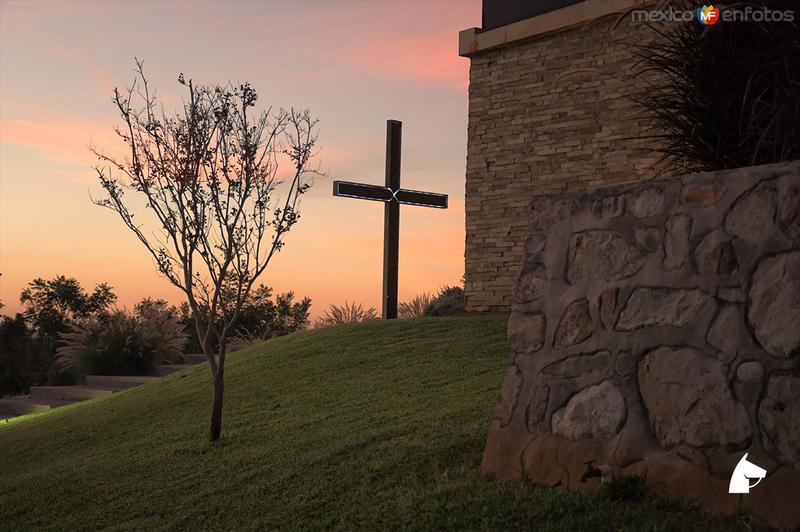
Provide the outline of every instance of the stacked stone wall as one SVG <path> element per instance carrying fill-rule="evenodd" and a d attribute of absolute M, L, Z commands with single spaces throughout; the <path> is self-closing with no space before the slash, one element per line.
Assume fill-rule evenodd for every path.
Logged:
<path fill-rule="evenodd" d="M 520 262 L 508 332 L 512 354 L 485 449 L 482 470 L 489 477 L 525 479 L 548 485 L 587 491 L 614 477 L 639 474 L 657 492 L 694 500 L 708 510 L 730 513 L 745 509 L 778 526 L 800 525 L 798 490 L 800 483 L 800 162 L 699 174 L 595 191 L 533 198 L 529 205 L 529 233 Z M 745 452 L 749 460 L 768 471 L 767 477 L 747 495 L 727 493 L 732 472 Z"/>
<path fill-rule="evenodd" d="M 653 178 L 657 159 L 652 141 L 641 139 L 650 126 L 630 97 L 645 83 L 635 75 L 635 59 L 624 43 L 645 43 L 653 34 L 646 26 L 615 15 L 592 21 L 580 26 L 471 56 L 465 210 L 466 214 L 465 281 L 466 306 L 469 311 L 509 310 L 512 301 L 513 289 L 527 231 L 527 202 L 532 195 L 584 190 Z"/>

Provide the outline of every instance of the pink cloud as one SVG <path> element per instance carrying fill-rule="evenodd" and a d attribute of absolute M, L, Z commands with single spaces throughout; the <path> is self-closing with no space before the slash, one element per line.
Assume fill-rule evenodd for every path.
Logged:
<path fill-rule="evenodd" d="M 333 45 L 321 50 L 333 61 L 383 79 L 404 80 L 423 88 L 442 88 L 462 92 L 466 90 L 468 83 L 469 60 L 458 56 L 458 31 L 474 26 L 480 19 L 480 2 L 471 1 L 426 2 L 410 9 L 408 2 L 385 2 L 367 3 L 359 2 L 337 10 L 337 15 L 353 20 L 353 26 L 360 28 L 362 32 L 347 36 L 338 33 L 329 40 Z"/>
<path fill-rule="evenodd" d="M 344 54 L 343 60 L 350 66 L 382 78 L 408 80 L 418 86 L 451 89 L 455 91 L 465 91 L 468 85 L 468 61 L 458 56 L 456 38 L 448 33 L 441 35 L 414 35 L 400 38 L 382 39 L 375 39 L 367 43 L 360 43 Z"/>
<path fill-rule="evenodd" d="M 31 148 L 40 151 L 47 160 L 61 165 L 72 166 L 76 175 L 85 176 L 81 181 L 94 181 L 94 176 L 89 168 L 97 161 L 89 149 L 90 144 L 103 149 L 112 150 L 119 147 L 119 142 L 110 131 L 110 125 L 84 121 L 72 120 L 47 123 L 20 119 L 4 119 L 0 124 L 0 142 Z M 96 132 L 103 132 L 99 136 Z"/>

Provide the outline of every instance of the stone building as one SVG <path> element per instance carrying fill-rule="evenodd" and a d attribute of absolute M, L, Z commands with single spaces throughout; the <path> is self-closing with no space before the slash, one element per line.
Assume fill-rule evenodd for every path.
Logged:
<path fill-rule="evenodd" d="M 625 43 L 642 43 L 651 36 L 645 24 L 632 22 L 629 9 L 641 5 L 641 0 L 541 0 L 537 1 L 483 0 L 483 27 L 461 31 L 459 38 L 459 54 L 470 58 L 468 149 L 466 175 L 466 224 L 465 287 L 467 311 L 509 310 L 522 258 L 531 196 L 581 190 L 651 178 L 658 158 L 640 137 L 648 127 L 629 97 L 641 82 L 634 75 L 635 58 Z"/>

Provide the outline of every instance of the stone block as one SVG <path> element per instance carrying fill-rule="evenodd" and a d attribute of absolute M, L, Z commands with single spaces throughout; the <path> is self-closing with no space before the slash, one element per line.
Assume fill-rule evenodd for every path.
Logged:
<path fill-rule="evenodd" d="M 679 214 L 668 217 L 666 224 L 666 233 L 664 241 L 664 254 L 663 267 L 667 270 L 674 270 L 687 267 L 689 263 L 690 239 L 692 224 L 692 218 L 684 214 Z"/>
<path fill-rule="evenodd" d="M 758 266 L 753 276 L 749 293 L 748 320 L 753 329 L 758 340 L 766 351 L 776 356 L 788 358 L 797 356 L 800 348 L 800 251 L 795 251 L 765 258 Z"/>
<path fill-rule="evenodd" d="M 634 275 L 643 267 L 646 257 L 639 247 L 626 241 L 619 233 L 603 230 L 590 230 L 574 234 L 570 241 L 569 248 L 567 277 L 571 284 L 584 280 L 616 280 L 625 279 Z"/>
<path fill-rule="evenodd" d="M 715 359 L 691 347 L 676 348 L 661 347 L 645 355 L 639 366 L 639 387 L 654 432 L 661 446 L 668 448 L 685 443 L 695 446 L 725 446 L 740 448 L 748 443 L 752 435 L 752 428 L 744 406 L 735 400 L 728 384 L 724 366 Z"/>
<path fill-rule="evenodd" d="M 725 228 L 728 233 L 749 242 L 759 244 L 765 241 L 775 230 L 775 223 L 776 205 L 774 192 L 771 188 L 762 186 L 745 194 L 737 200 L 725 218 Z"/>
<path fill-rule="evenodd" d="M 500 400 L 495 410 L 495 418 L 498 419 L 503 427 L 509 424 L 519 401 L 519 394 L 521 390 L 523 382 L 523 374 L 517 366 L 512 364 L 507 371 L 501 387 L 501 393 Z"/>
<path fill-rule="evenodd" d="M 695 262 L 698 273 L 705 274 L 714 274 L 729 275 L 736 272 L 738 265 L 734 248 L 730 241 L 730 237 L 723 231 L 718 229 L 708 232 L 700 242 L 695 249 L 694 254 Z"/>
<path fill-rule="evenodd" d="M 552 432 L 557 435 L 574 440 L 587 438 L 603 440 L 609 438 L 618 432 L 626 419 L 627 411 L 625 400 L 617 387 L 609 381 L 605 381 L 597 385 L 584 389 L 573 396 L 568 402 L 566 406 L 553 414 L 552 423 Z"/>
<path fill-rule="evenodd" d="M 558 348 L 575 345 L 584 341 L 590 337 L 594 329 L 594 324 L 589 309 L 589 304 L 586 298 L 572 303 L 567 307 L 556 328 L 554 342 L 554 346 Z"/>
<path fill-rule="evenodd" d="M 532 264 L 526 263 L 518 279 L 515 291 L 515 301 L 519 303 L 525 303 L 540 298 L 542 289 L 547 281 L 546 277 L 547 273 L 544 265 L 540 263 L 534 263 Z"/>
<path fill-rule="evenodd" d="M 628 202 L 628 211 L 638 218 L 647 218 L 655 216 L 661 213 L 665 205 L 666 199 L 663 190 L 653 187 L 649 187 L 643 189 L 634 195 Z"/>
<path fill-rule="evenodd" d="M 616 327 L 617 331 L 629 331 L 648 326 L 659 326 L 682 327 L 698 314 L 709 299 L 705 293 L 697 289 L 640 288 L 636 288 L 632 293 L 621 313 Z"/>
<path fill-rule="evenodd" d="M 680 201 L 682 205 L 705 206 L 709 206 L 718 203 L 726 189 L 724 185 L 715 183 L 703 184 L 694 183 L 685 185 L 681 188 Z"/>

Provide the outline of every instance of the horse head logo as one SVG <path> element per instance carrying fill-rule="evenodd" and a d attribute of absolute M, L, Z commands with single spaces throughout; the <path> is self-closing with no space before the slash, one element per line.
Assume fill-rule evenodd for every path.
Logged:
<path fill-rule="evenodd" d="M 766 475 L 767 471 L 747 460 L 748 453 L 745 453 L 736 466 L 731 477 L 729 488 L 729 493 L 749 493 L 749 490 L 757 485 Z M 750 479 L 757 479 L 755 484 L 750 485 Z"/>

